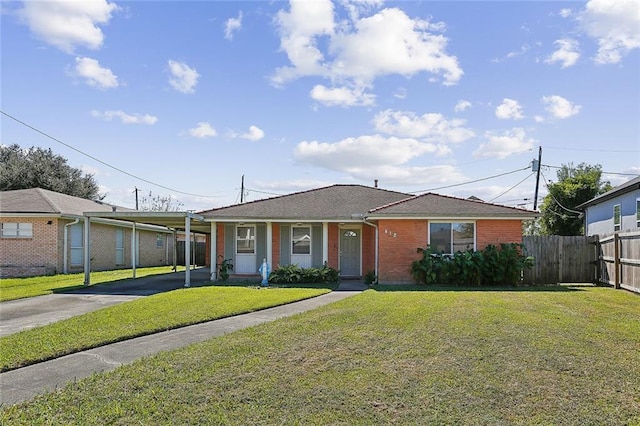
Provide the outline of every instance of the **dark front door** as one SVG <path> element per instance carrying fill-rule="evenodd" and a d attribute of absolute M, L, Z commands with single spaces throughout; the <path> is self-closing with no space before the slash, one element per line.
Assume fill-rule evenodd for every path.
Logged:
<path fill-rule="evenodd" d="M 360 276 L 361 274 L 360 268 L 361 260 L 361 246 L 360 229 L 340 229 L 340 274 L 343 276 Z"/>

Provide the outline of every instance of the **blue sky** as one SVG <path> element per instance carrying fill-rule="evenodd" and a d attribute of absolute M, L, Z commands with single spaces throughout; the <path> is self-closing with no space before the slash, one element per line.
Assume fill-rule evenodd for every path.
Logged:
<path fill-rule="evenodd" d="M 50 148 L 95 177 L 109 202 L 134 207 L 134 188 L 179 200 L 186 209 L 201 210 L 239 202 L 241 175 L 245 175 L 247 201 L 339 183 L 373 184 L 376 178 L 382 188 L 414 193 L 433 192 L 532 208 L 536 179 L 529 166 L 542 145 L 543 176 L 554 181 L 556 166 L 567 163 L 601 164 L 607 179 L 617 186 L 640 172 L 640 2 L 636 0 L 592 0 L 588 2 L 514 1 L 387 2 L 372 0 L 255 1 L 251 2 L 213 1 L 51 1 L 1 2 L 1 69 L 2 111 L 65 143 L 57 142 L 2 114 L 0 143 Z M 547 193 L 542 181 L 540 196 Z"/>

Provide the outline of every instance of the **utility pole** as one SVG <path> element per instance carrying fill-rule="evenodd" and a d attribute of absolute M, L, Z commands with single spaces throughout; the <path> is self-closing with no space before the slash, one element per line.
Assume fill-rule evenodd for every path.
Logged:
<path fill-rule="evenodd" d="M 139 207 L 138 200 L 138 195 L 139 189 L 136 187 L 134 187 L 135 197 L 135 207 L 137 211 Z"/>
<path fill-rule="evenodd" d="M 537 162 L 536 164 L 536 160 L 532 160 L 532 171 L 537 171 L 536 185 L 535 188 L 534 203 L 533 210 L 537 210 L 539 184 L 541 169 L 541 167 L 542 147 L 540 145 L 539 150 L 539 154 Z"/>
<path fill-rule="evenodd" d="M 244 201 L 244 175 L 242 175 L 241 182 L 241 190 L 240 199 L 240 203 L 243 203 Z"/>

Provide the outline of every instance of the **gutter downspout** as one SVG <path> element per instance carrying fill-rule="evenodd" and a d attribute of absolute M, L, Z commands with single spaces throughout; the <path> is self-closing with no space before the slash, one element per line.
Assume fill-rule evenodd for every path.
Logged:
<path fill-rule="evenodd" d="M 80 218 L 76 218 L 73 222 L 68 223 L 64 225 L 63 234 L 63 273 L 68 275 L 68 227 L 74 225 L 78 224 L 80 222 Z"/>
<path fill-rule="evenodd" d="M 377 225 L 371 222 L 370 222 L 365 218 L 363 218 L 363 223 L 364 223 L 375 228 L 375 234 L 374 267 L 374 272 L 377 280 L 379 280 L 378 268 L 379 260 L 379 230 Z"/>

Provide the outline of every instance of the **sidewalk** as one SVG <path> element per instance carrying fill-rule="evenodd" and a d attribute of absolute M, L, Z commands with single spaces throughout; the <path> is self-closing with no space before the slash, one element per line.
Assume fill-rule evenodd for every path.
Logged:
<path fill-rule="evenodd" d="M 311 310 L 346 298 L 361 292 L 359 291 L 346 291 L 340 289 L 317 297 L 259 311 L 158 333 L 124 341 L 92 349 L 0 374 L 0 405 L 11 405 L 28 400 L 36 395 L 62 388 L 66 383 L 81 379 L 96 373 L 110 371 L 120 366 L 157 353 L 186 346 L 242 329 Z"/>

